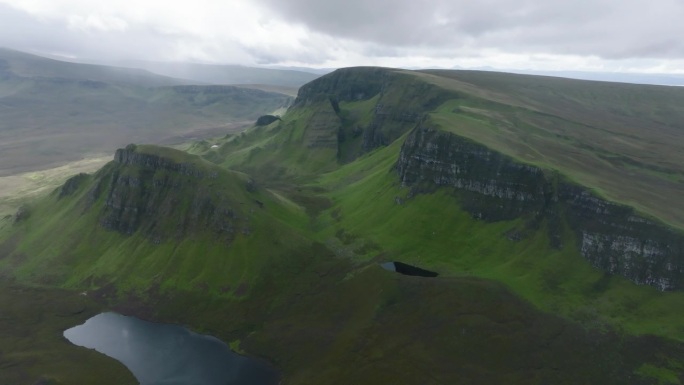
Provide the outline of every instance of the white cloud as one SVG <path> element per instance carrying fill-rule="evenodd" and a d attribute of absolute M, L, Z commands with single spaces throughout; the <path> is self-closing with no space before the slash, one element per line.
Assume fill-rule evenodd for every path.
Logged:
<path fill-rule="evenodd" d="M 625 69 L 637 71 L 679 70 L 684 59 L 684 26 L 679 21 L 684 14 L 684 4 L 678 0 L 652 0 L 646 5 L 640 0 L 479 0 L 435 0 L 420 2 L 413 0 L 361 0 L 331 1 L 309 0 L 239 0 L 147 1 L 113 0 L 103 2 L 88 0 L 0 0 L 0 45 L 37 52 L 58 53 L 74 57 L 117 59 L 186 60 L 251 64 L 272 64 L 329 67 L 356 65 L 377 65 L 411 67 L 489 66 L 511 68 L 603 70 Z"/>
<path fill-rule="evenodd" d="M 128 23 L 123 19 L 115 17 L 102 16 L 93 14 L 91 14 L 85 17 L 77 15 L 71 15 L 68 19 L 68 28 L 87 32 L 92 30 L 101 31 L 111 31 L 120 32 L 125 31 L 128 27 Z"/>

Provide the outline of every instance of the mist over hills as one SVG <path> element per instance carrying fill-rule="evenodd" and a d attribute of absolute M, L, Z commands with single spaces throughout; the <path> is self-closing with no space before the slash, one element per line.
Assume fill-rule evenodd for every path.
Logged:
<path fill-rule="evenodd" d="M 191 81 L 171 78 L 166 76 L 158 75 L 142 69 L 127 68 L 111 66 L 66 62 L 4 48 L 0 48 L 0 76 L 6 81 L 9 77 L 28 78 L 54 78 L 74 80 L 86 80 L 109 83 L 151 87 L 176 85 L 193 83 Z"/>
<path fill-rule="evenodd" d="M 161 76 L 142 70 L 63 62 L 3 49 L 0 53 L 0 169 L 0 175 L 7 175 L 80 159 L 86 155 L 107 152 L 133 141 L 140 142 L 161 143 L 188 135 L 206 135 L 233 129 L 235 125 L 252 121 L 261 115 L 288 106 L 291 97 L 282 94 L 241 87 L 210 85 L 189 85 L 190 81 Z"/>
<path fill-rule="evenodd" d="M 36 76 L 80 79 L 151 86 L 190 84 L 207 85 L 232 85 L 243 84 L 266 85 L 296 88 L 332 70 L 327 68 L 323 70 L 301 67 L 266 68 L 227 64 L 209 64 L 185 62 L 159 62 L 139 60 L 118 61 L 78 60 L 54 56 L 50 57 L 37 55 L 0 47 L 0 56 L 7 67 L 13 72 L 22 76 Z"/>
<path fill-rule="evenodd" d="M 193 81 L 199 84 L 220 84 L 224 85 L 245 84 L 264 84 L 289 87 L 298 87 L 320 76 L 320 74 L 309 72 L 302 70 L 261 68 L 236 65 L 160 62 L 138 61 L 121 62 L 122 66 L 130 67 L 144 70 L 161 75 Z"/>

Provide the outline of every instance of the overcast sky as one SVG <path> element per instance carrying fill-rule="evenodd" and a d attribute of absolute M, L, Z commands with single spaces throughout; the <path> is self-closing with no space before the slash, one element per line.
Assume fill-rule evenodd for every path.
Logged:
<path fill-rule="evenodd" d="M 163 0 L 0 0 L 0 46 L 33 52 L 83 59 L 110 60 L 146 59 L 258 65 L 284 65 L 318 67 L 337 67 L 357 65 L 378 65 L 400 67 L 489 67 L 510 69 L 575 70 L 684 73 L 684 0 L 674 0 L 327 0 L 201 0 L 185 1 Z"/>

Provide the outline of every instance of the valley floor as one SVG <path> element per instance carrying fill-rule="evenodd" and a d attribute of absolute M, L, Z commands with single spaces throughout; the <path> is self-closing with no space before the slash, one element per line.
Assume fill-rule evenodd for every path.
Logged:
<path fill-rule="evenodd" d="M 211 334 L 247 353 L 266 360 L 282 371 L 284 384 L 417 384 L 548 384 L 600 383 L 605 384 L 678 384 L 677 362 L 667 357 L 684 357 L 684 346 L 653 337 L 630 337 L 615 331 L 586 328 L 553 315 L 540 312 L 493 281 L 470 278 L 426 278 L 405 276 L 385 270 L 376 264 L 357 266 L 326 257 L 307 260 L 310 266 L 286 274 L 293 284 L 285 286 L 276 279 L 263 282 L 258 289 L 259 294 L 242 303 L 196 292 L 160 292 L 156 287 L 144 292 L 122 294 L 112 286 L 88 293 L 48 288 L 29 287 L 6 283 L 0 284 L 0 331 L 0 383 L 29 384 L 135 384 L 129 372 L 117 362 L 87 349 L 73 346 L 61 335 L 64 330 L 79 324 L 100 311 L 111 310 L 154 321 L 187 325 L 196 331 Z"/>
<path fill-rule="evenodd" d="M 111 154 L 101 154 L 86 158 L 79 161 L 71 162 L 60 166 L 12 175 L 0 176 L 0 217 L 14 214 L 20 205 L 27 200 L 36 198 L 60 186 L 67 178 L 79 173 L 91 173 L 95 171 L 111 160 Z"/>

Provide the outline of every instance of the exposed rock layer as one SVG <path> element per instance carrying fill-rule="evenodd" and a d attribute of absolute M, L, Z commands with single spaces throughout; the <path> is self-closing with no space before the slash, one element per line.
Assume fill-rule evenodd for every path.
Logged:
<path fill-rule="evenodd" d="M 385 68 L 364 67 L 358 68 L 341 69 L 302 86 L 293 105 L 293 109 L 302 108 L 312 109 L 314 113 L 308 126 L 315 130 L 314 136 L 318 138 L 325 137 L 322 147 L 338 146 L 338 159 L 343 162 L 352 161 L 362 154 L 392 142 L 410 130 L 427 113 L 447 100 L 457 98 L 457 94 L 427 83 L 413 76 Z M 363 118 L 348 111 L 345 103 L 360 102 L 371 101 L 369 107 L 370 119 Z M 327 134 L 322 134 L 321 127 L 325 128 Z"/>
<path fill-rule="evenodd" d="M 237 233 L 250 233 L 247 223 L 236 207 L 236 202 L 214 190 L 206 181 L 216 179 L 218 172 L 210 169 L 203 169 L 190 162 L 179 162 L 159 155 L 136 151 L 135 145 L 117 150 L 114 161 L 104 172 L 97 176 L 98 181 L 89 193 L 89 200 L 91 205 L 103 198 L 104 202 L 100 216 L 100 224 L 105 228 L 130 235 L 140 230 L 147 236 L 157 241 L 169 238 L 182 237 L 207 230 L 226 240 L 232 240 Z"/>
<path fill-rule="evenodd" d="M 402 148 L 396 168 L 404 186 L 411 186 L 413 193 L 431 191 L 438 187 L 452 187 L 461 200 L 464 209 L 476 218 L 488 221 L 509 220 L 522 217 L 535 224 L 546 223 L 553 246 L 562 247 L 562 228 L 569 228 L 574 233 L 578 250 L 591 264 L 607 273 L 621 275 L 640 285 L 650 285 L 664 291 L 684 289 L 684 235 L 668 226 L 640 216 L 632 208 L 604 200 L 583 187 L 569 182 L 560 176 L 537 167 L 518 162 L 511 158 L 465 138 L 419 124 L 407 138 Z"/>

